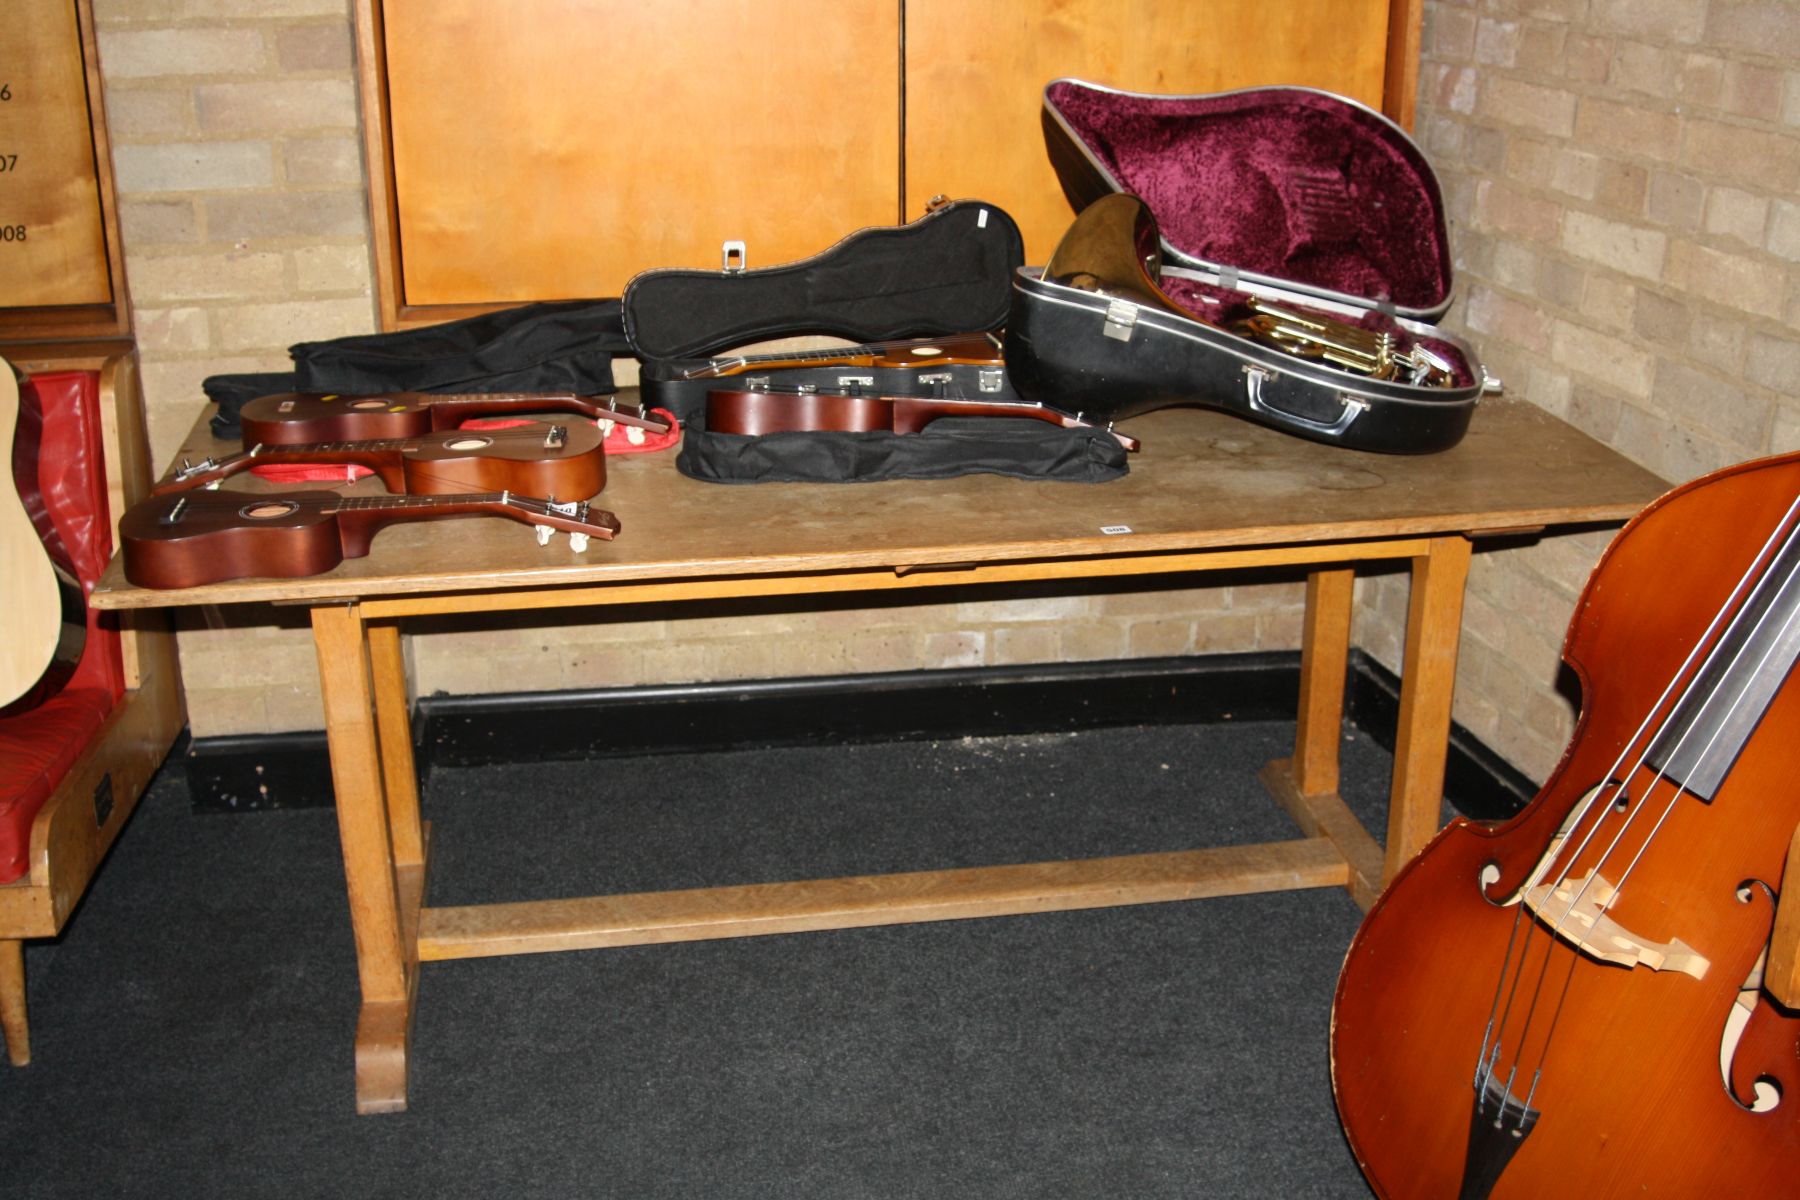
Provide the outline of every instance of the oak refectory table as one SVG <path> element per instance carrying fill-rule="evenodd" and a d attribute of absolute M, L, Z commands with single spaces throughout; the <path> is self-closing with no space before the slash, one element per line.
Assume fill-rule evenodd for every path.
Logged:
<path fill-rule="evenodd" d="M 1125 478 L 1102 484 L 1038 483 L 993 476 L 856 485 L 714 485 L 681 477 L 668 453 L 614 457 L 598 505 L 617 513 L 624 531 L 577 554 L 563 536 L 541 547 L 526 527 L 498 518 L 411 522 L 382 531 L 369 554 L 311 578 L 242 580 L 164 592 L 130 585 L 115 559 L 91 598 L 104 609 L 270 602 L 308 606 L 315 643 L 362 998 L 355 1043 L 358 1110 L 395 1111 L 407 1105 L 408 1053 L 421 964 L 427 961 L 1073 909 L 1307 887 L 1345 886 L 1363 907 L 1437 829 L 1464 590 L 1473 544 L 1486 537 L 1626 520 L 1666 488 L 1661 479 L 1522 400 L 1486 399 L 1460 445 L 1426 457 L 1379 456 L 1310 443 L 1212 411 L 1167 409 L 1128 423 L 1143 445 Z M 1262 771 L 1264 784 L 1295 819 L 1300 837 L 1272 843 L 1073 861 L 454 907 L 425 904 L 429 831 L 420 818 L 400 626 L 409 617 L 757 597 L 827 595 L 1027 581 L 1083 580 L 1268 567 L 1308 572 L 1295 751 Z M 1338 796 L 1338 754 L 1356 567 L 1400 561 L 1411 583 L 1385 853 Z M 202 421 L 178 456 L 197 460 L 236 448 L 214 441 Z M 228 488 L 267 487 L 239 477 Z"/>

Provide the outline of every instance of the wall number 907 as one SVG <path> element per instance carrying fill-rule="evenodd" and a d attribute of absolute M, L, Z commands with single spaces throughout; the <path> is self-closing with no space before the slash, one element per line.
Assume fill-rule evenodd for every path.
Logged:
<path fill-rule="evenodd" d="M 22 224 L 14 225 L 0 225 L 0 242 L 23 242 L 27 240 L 27 226 Z"/>

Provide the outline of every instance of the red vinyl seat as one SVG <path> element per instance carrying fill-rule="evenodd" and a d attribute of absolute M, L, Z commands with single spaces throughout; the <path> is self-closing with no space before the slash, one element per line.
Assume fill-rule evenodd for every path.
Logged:
<path fill-rule="evenodd" d="M 59 782 L 89 744 L 124 691 L 120 640 L 114 620 L 90 609 L 84 653 L 71 679 L 55 696 L 28 711 L 0 719 L 0 885 L 25 875 L 32 822 Z M 21 384 L 21 402 L 35 401 L 44 418 L 36 485 L 69 561 L 85 591 L 90 591 L 113 553 L 100 412 L 98 373 L 89 370 L 37 374 Z"/>

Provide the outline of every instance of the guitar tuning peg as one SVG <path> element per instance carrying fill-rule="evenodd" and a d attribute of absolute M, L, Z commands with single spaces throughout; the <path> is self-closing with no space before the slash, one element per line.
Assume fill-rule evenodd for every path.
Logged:
<path fill-rule="evenodd" d="M 535 524 L 534 529 L 538 546 L 546 546 L 555 532 L 552 526 L 541 524 Z"/>
<path fill-rule="evenodd" d="M 609 418 L 602 418 L 597 423 L 599 431 L 603 439 L 609 435 L 617 423 Z"/>
<path fill-rule="evenodd" d="M 587 549 L 590 539 L 589 535 L 585 533 L 572 531 L 569 536 L 571 550 L 576 553 L 582 553 Z"/>
<path fill-rule="evenodd" d="M 646 441 L 646 432 L 640 427 L 633 426 L 626 429 L 626 437 L 629 444 L 636 445 L 644 445 Z"/>

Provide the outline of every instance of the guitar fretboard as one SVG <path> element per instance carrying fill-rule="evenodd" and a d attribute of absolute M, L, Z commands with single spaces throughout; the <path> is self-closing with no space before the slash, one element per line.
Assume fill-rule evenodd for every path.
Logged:
<path fill-rule="evenodd" d="M 483 505 L 499 505 L 516 503 L 521 499 L 504 492 L 488 492 L 450 495 L 414 495 L 408 494 L 381 496 L 340 496 L 335 506 L 328 510 L 337 512 L 354 511 L 415 510 Z"/>

